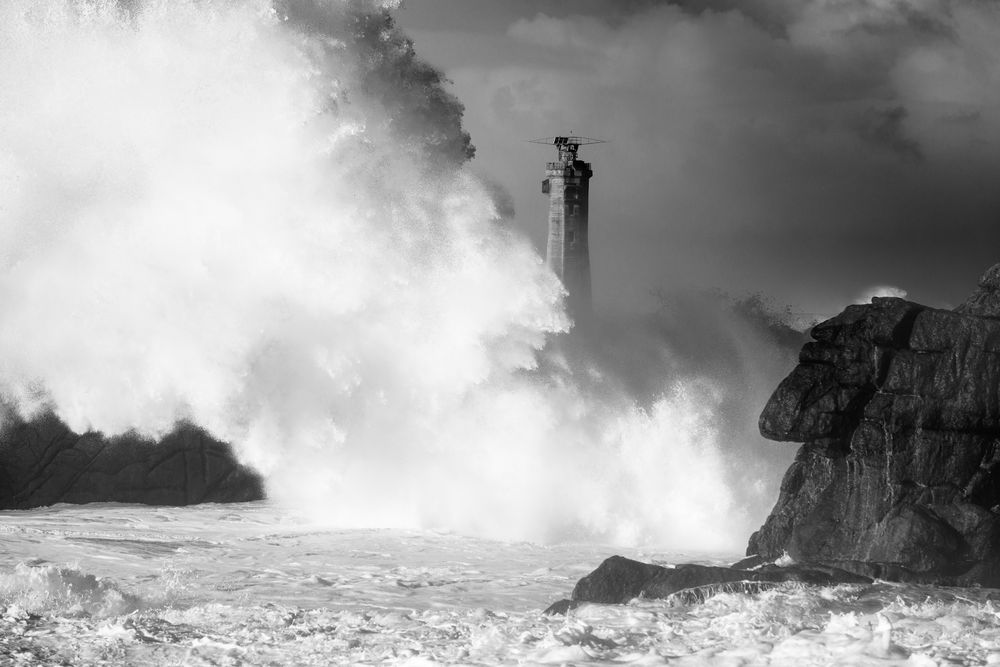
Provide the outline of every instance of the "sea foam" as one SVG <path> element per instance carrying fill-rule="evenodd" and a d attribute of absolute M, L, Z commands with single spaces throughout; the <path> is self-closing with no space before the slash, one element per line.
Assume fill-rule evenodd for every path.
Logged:
<path fill-rule="evenodd" d="M 266 474 L 269 494 L 336 526 L 420 527 L 539 540 L 593 537 L 624 543 L 650 542 L 696 549 L 734 544 L 752 523 L 733 500 L 719 446 L 718 383 L 684 375 L 658 377 L 651 400 L 641 402 L 605 369 L 557 340 L 570 328 L 560 284 L 528 242 L 499 217 L 488 188 L 460 165 L 471 151 L 459 123 L 461 107 L 444 89 L 439 73 L 418 61 L 381 2 L 297 2 L 12 0 L 0 7 L 0 86 L 6 92 L 0 100 L 0 389 L 23 416 L 51 409 L 75 430 L 161 435 L 183 418 L 234 444 L 239 458 Z"/>

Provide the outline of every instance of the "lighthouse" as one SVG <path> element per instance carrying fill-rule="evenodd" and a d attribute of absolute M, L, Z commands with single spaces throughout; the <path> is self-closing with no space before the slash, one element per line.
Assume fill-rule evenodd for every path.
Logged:
<path fill-rule="evenodd" d="M 546 254 L 547 264 L 560 279 L 568 293 L 567 310 L 578 325 L 586 321 L 592 313 L 592 303 L 589 246 L 589 182 L 593 174 L 590 163 L 578 159 L 579 146 L 602 142 L 597 140 L 573 136 L 559 136 L 548 139 L 534 140 L 535 143 L 551 143 L 558 151 L 557 161 L 547 163 L 545 179 L 542 184 L 542 192 L 549 196 L 548 219 L 548 232 Z"/>

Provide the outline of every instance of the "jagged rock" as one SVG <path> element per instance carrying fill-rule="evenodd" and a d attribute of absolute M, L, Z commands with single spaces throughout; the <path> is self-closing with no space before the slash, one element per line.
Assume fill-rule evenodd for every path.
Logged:
<path fill-rule="evenodd" d="M 558 601 L 545 610 L 545 614 L 563 614 L 583 603 L 623 604 L 637 597 L 656 599 L 674 598 L 684 602 L 699 602 L 716 593 L 737 591 L 751 593 L 785 582 L 792 581 L 816 585 L 831 585 L 841 583 L 872 583 L 867 577 L 824 566 L 795 565 L 784 567 L 766 565 L 752 569 L 684 564 L 669 568 L 640 562 L 620 556 L 612 556 L 604 561 L 597 569 L 579 580 L 572 593 L 572 599 Z"/>
<path fill-rule="evenodd" d="M 784 478 L 778 502 L 762 528 L 751 537 L 747 552 L 768 559 L 787 551 L 795 560 L 825 563 L 884 578 L 963 584 L 1000 585 L 1000 507 L 1000 318 L 1000 268 L 998 264 L 983 276 L 978 290 L 956 311 L 932 309 L 897 298 L 875 298 L 871 305 L 851 306 L 836 317 L 815 327 L 800 356 L 800 363 L 778 387 L 761 415 L 760 430 L 766 438 L 804 443 Z"/>
<path fill-rule="evenodd" d="M 1000 264 L 996 264 L 985 272 L 979 281 L 977 289 L 971 294 L 967 301 L 954 310 L 959 313 L 977 315 L 985 317 L 1000 317 Z"/>
<path fill-rule="evenodd" d="M 189 425 L 182 425 L 158 443 L 148 442 L 132 436 L 105 438 L 98 433 L 76 434 L 51 414 L 26 422 L 10 419 L 0 433 L 0 509 L 23 509 L 59 503 L 126 502 L 160 505 L 184 505 L 205 502 L 234 502 L 256 500 L 264 497 L 262 480 L 256 473 L 237 462 L 230 447 L 211 438 L 203 431 Z"/>

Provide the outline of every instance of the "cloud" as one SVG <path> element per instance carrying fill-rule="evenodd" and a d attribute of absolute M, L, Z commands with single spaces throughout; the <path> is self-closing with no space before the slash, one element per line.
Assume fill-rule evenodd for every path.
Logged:
<path fill-rule="evenodd" d="M 569 21 L 544 14 L 540 14 L 533 19 L 520 19 L 510 26 L 508 35 L 518 41 L 555 49 L 570 49 L 577 53 L 600 50 L 602 38 L 610 32 L 610 27 L 598 18 L 581 16 Z"/>
<path fill-rule="evenodd" d="M 585 15 L 540 15 L 513 23 L 508 31 L 516 49 L 537 54 L 536 64 L 471 65 L 451 71 L 459 95 L 470 107 L 470 128 L 479 141 L 494 143 L 573 130 L 613 142 L 584 152 L 595 168 L 592 232 L 595 286 L 599 299 L 631 298 L 656 286 L 682 283 L 766 291 L 809 310 L 834 310 L 865 286 L 886 278 L 909 285 L 916 296 L 934 302 L 958 300 L 1000 246 L 1000 200 L 992 183 L 1000 168 L 1000 8 L 992 4 L 936 0 L 813 0 L 809 2 L 696 2 L 639 4 L 632 13 L 592 11 Z M 524 188 L 512 185 L 523 225 L 540 241 L 545 206 L 526 177 Z M 525 157 L 508 152 L 488 168 L 498 175 L 524 171 Z M 925 268 L 936 266 L 934 280 Z"/>
<path fill-rule="evenodd" d="M 860 136 L 877 147 L 882 148 L 898 155 L 901 159 L 910 160 L 921 160 L 923 156 L 922 151 L 918 143 L 906 136 L 904 125 L 908 113 L 903 106 L 895 106 L 887 109 L 870 109 L 861 120 L 858 127 Z"/>

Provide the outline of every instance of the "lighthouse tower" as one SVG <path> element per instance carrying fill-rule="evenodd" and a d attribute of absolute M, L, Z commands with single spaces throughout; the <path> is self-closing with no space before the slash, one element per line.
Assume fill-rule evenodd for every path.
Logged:
<path fill-rule="evenodd" d="M 603 142 L 574 136 L 564 136 L 534 141 L 537 143 L 550 143 L 558 149 L 558 161 L 547 163 L 545 179 L 541 191 L 549 197 L 547 253 L 547 264 L 561 280 L 568 293 L 567 309 L 578 325 L 587 320 L 592 312 L 588 229 L 589 217 L 589 182 L 593 174 L 590 164 L 578 159 L 578 150 L 581 145 Z"/>

